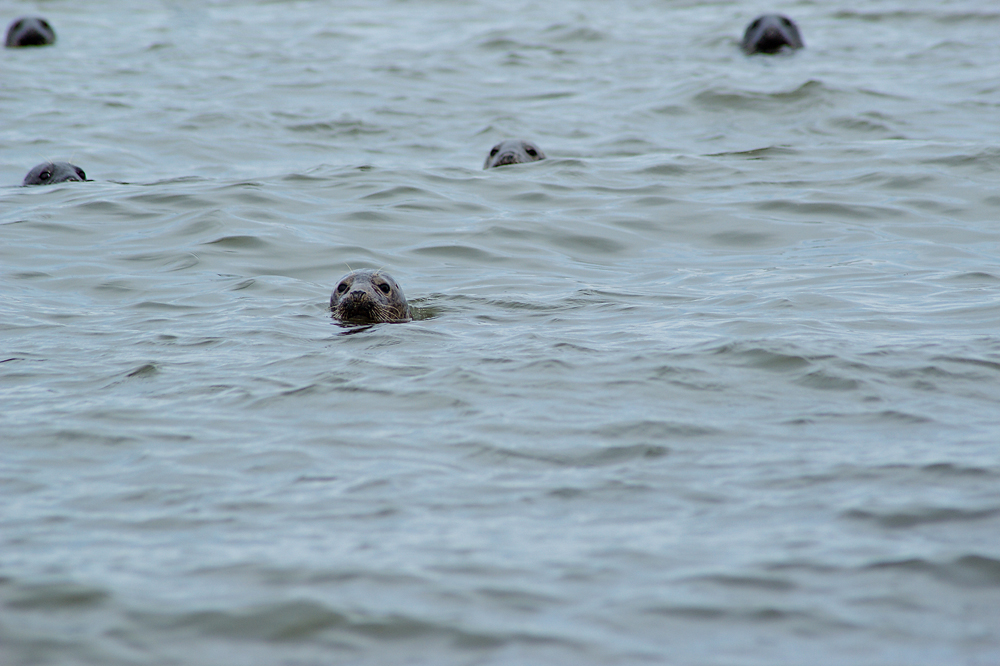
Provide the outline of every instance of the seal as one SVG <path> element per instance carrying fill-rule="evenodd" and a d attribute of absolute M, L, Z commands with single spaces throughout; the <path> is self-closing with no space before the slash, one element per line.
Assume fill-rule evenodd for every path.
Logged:
<path fill-rule="evenodd" d="M 491 150 L 484 164 L 484 169 L 505 165 L 530 162 L 545 159 L 545 154 L 533 143 L 523 140 L 505 140 L 495 145 Z"/>
<path fill-rule="evenodd" d="M 11 23 L 6 34 L 5 46 L 10 48 L 32 46 L 43 46 L 53 44 L 56 38 L 54 30 L 44 18 L 38 17 L 20 17 Z"/>
<path fill-rule="evenodd" d="M 71 181 L 87 181 L 86 175 L 82 168 L 66 162 L 47 162 L 38 165 L 31 169 L 25 177 L 22 184 L 24 186 L 52 184 Z"/>
<path fill-rule="evenodd" d="M 330 308 L 335 318 L 348 323 L 367 324 L 386 322 L 401 323 L 411 321 L 411 311 L 406 299 L 397 282 L 389 275 L 383 272 L 364 269 L 351 272 L 341 279 L 331 295 Z"/>
<path fill-rule="evenodd" d="M 767 14 L 758 17 L 748 25 L 743 38 L 742 47 L 747 54 L 762 53 L 771 54 L 776 53 L 785 47 L 796 49 L 805 47 L 796 24 L 783 15 L 773 14 Z"/>

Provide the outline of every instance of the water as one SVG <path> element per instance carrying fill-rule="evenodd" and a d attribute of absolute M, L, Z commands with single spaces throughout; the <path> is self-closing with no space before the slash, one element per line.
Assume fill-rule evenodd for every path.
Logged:
<path fill-rule="evenodd" d="M 0 662 L 6 665 L 71 664 L 992 664 L 1000 660 L 1000 327 L 1000 139 L 1000 11 L 987 3 L 880 0 L 858 9 L 804 1 L 777 7 L 800 22 L 807 49 L 792 55 L 745 58 L 736 45 L 755 3 L 573 2 L 95 2 L 5 4 L 4 18 L 43 13 L 59 33 L 56 47 L 0 53 L 0 433 Z M 412 323 L 346 330 L 329 319 L 328 294 L 348 268 L 383 267 L 398 279 L 418 315 Z M 483 172 L 489 146 L 508 136 L 536 140 L 549 160 Z M 17 188 L 27 169 L 46 159 L 74 161 L 94 182 Z"/>

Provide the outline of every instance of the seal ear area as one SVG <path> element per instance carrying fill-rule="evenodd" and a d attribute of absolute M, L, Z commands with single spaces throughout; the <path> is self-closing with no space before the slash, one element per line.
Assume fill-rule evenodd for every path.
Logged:
<path fill-rule="evenodd" d="M 56 164 L 50 162 L 46 162 L 35 166 L 28 172 L 22 182 L 22 186 L 40 185 L 49 184 L 52 180 Z"/>
<path fill-rule="evenodd" d="M 524 149 L 527 154 L 534 160 L 538 160 L 545 159 L 545 155 L 538 147 L 531 143 L 524 142 Z"/>
<path fill-rule="evenodd" d="M 383 295 L 390 296 L 394 291 L 398 291 L 398 285 L 396 285 L 392 279 L 383 274 L 377 272 L 372 275 L 371 280 L 372 282 Z"/>
<path fill-rule="evenodd" d="M 794 49 L 800 48 L 804 48 L 805 45 L 800 32 L 796 23 L 787 17 L 779 14 L 779 21 L 787 28 L 787 32 L 789 39 L 789 46 Z"/>
<path fill-rule="evenodd" d="M 335 288 L 331 296 L 330 303 L 331 308 L 334 308 L 340 299 L 347 294 L 353 281 L 353 274 L 343 277 L 342 279 Z"/>
<path fill-rule="evenodd" d="M 492 160 L 496 157 L 500 150 L 502 146 L 502 142 L 495 145 L 490 151 L 484 163 L 483 169 L 490 169 Z"/>

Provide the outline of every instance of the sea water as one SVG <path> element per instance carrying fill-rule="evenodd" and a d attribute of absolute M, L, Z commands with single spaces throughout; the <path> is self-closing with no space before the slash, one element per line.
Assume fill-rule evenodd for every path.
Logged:
<path fill-rule="evenodd" d="M 1000 7 L 980 1 L 741 2 L 447 0 L 93 2 L 7 2 L 2 19 L 44 14 L 59 35 L 53 47 L 0 51 L 0 662 L 6 665 L 610 665 L 995 665 L 1000 656 Z M 330 319 L 329 294 L 341 276 L 355 268 L 384 269 L 396 278 L 415 309 L 413 322 L 349 329 Z M 764 8 L 797 20 L 806 49 L 749 58 L 738 49 L 744 27 Z M 549 156 L 544 162 L 481 170 L 490 147 L 504 138 L 533 139 Z M 92 181 L 22 189 L 23 174 L 43 160 L 72 160 Z"/>

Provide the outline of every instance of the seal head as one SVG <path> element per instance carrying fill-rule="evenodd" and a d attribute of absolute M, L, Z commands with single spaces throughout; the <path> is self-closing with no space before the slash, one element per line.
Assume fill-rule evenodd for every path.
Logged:
<path fill-rule="evenodd" d="M 484 164 L 484 169 L 505 165 L 530 162 L 545 159 L 545 154 L 533 143 L 523 140 L 506 140 L 499 143 L 492 148 Z"/>
<path fill-rule="evenodd" d="M 775 14 L 761 15 L 750 23 L 745 32 L 742 43 L 742 48 L 747 54 L 762 53 L 771 54 L 776 53 L 785 47 L 792 49 L 802 48 L 804 44 L 797 27 L 790 19 L 782 15 Z"/>
<path fill-rule="evenodd" d="M 54 30 L 46 20 L 40 17 L 21 17 L 11 23 L 6 34 L 5 47 L 12 47 L 42 46 L 53 44 L 56 38 Z"/>
<path fill-rule="evenodd" d="M 364 269 L 352 272 L 342 278 L 331 295 L 330 307 L 334 317 L 344 322 L 359 324 L 371 324 L 385 322 L 406 322 L 411 320 L 411 311 L 404 295 L 397 282 L 389 275 L 383 272 Z"/>
<path fill-rule="evenodd" d="M 79 167 L 67 162 L 46 162 L 36 166 L 28 172 L 23 181 L 23 186 L 52 184 L 71 181 L 87 181 L 85 172 Z"/>

